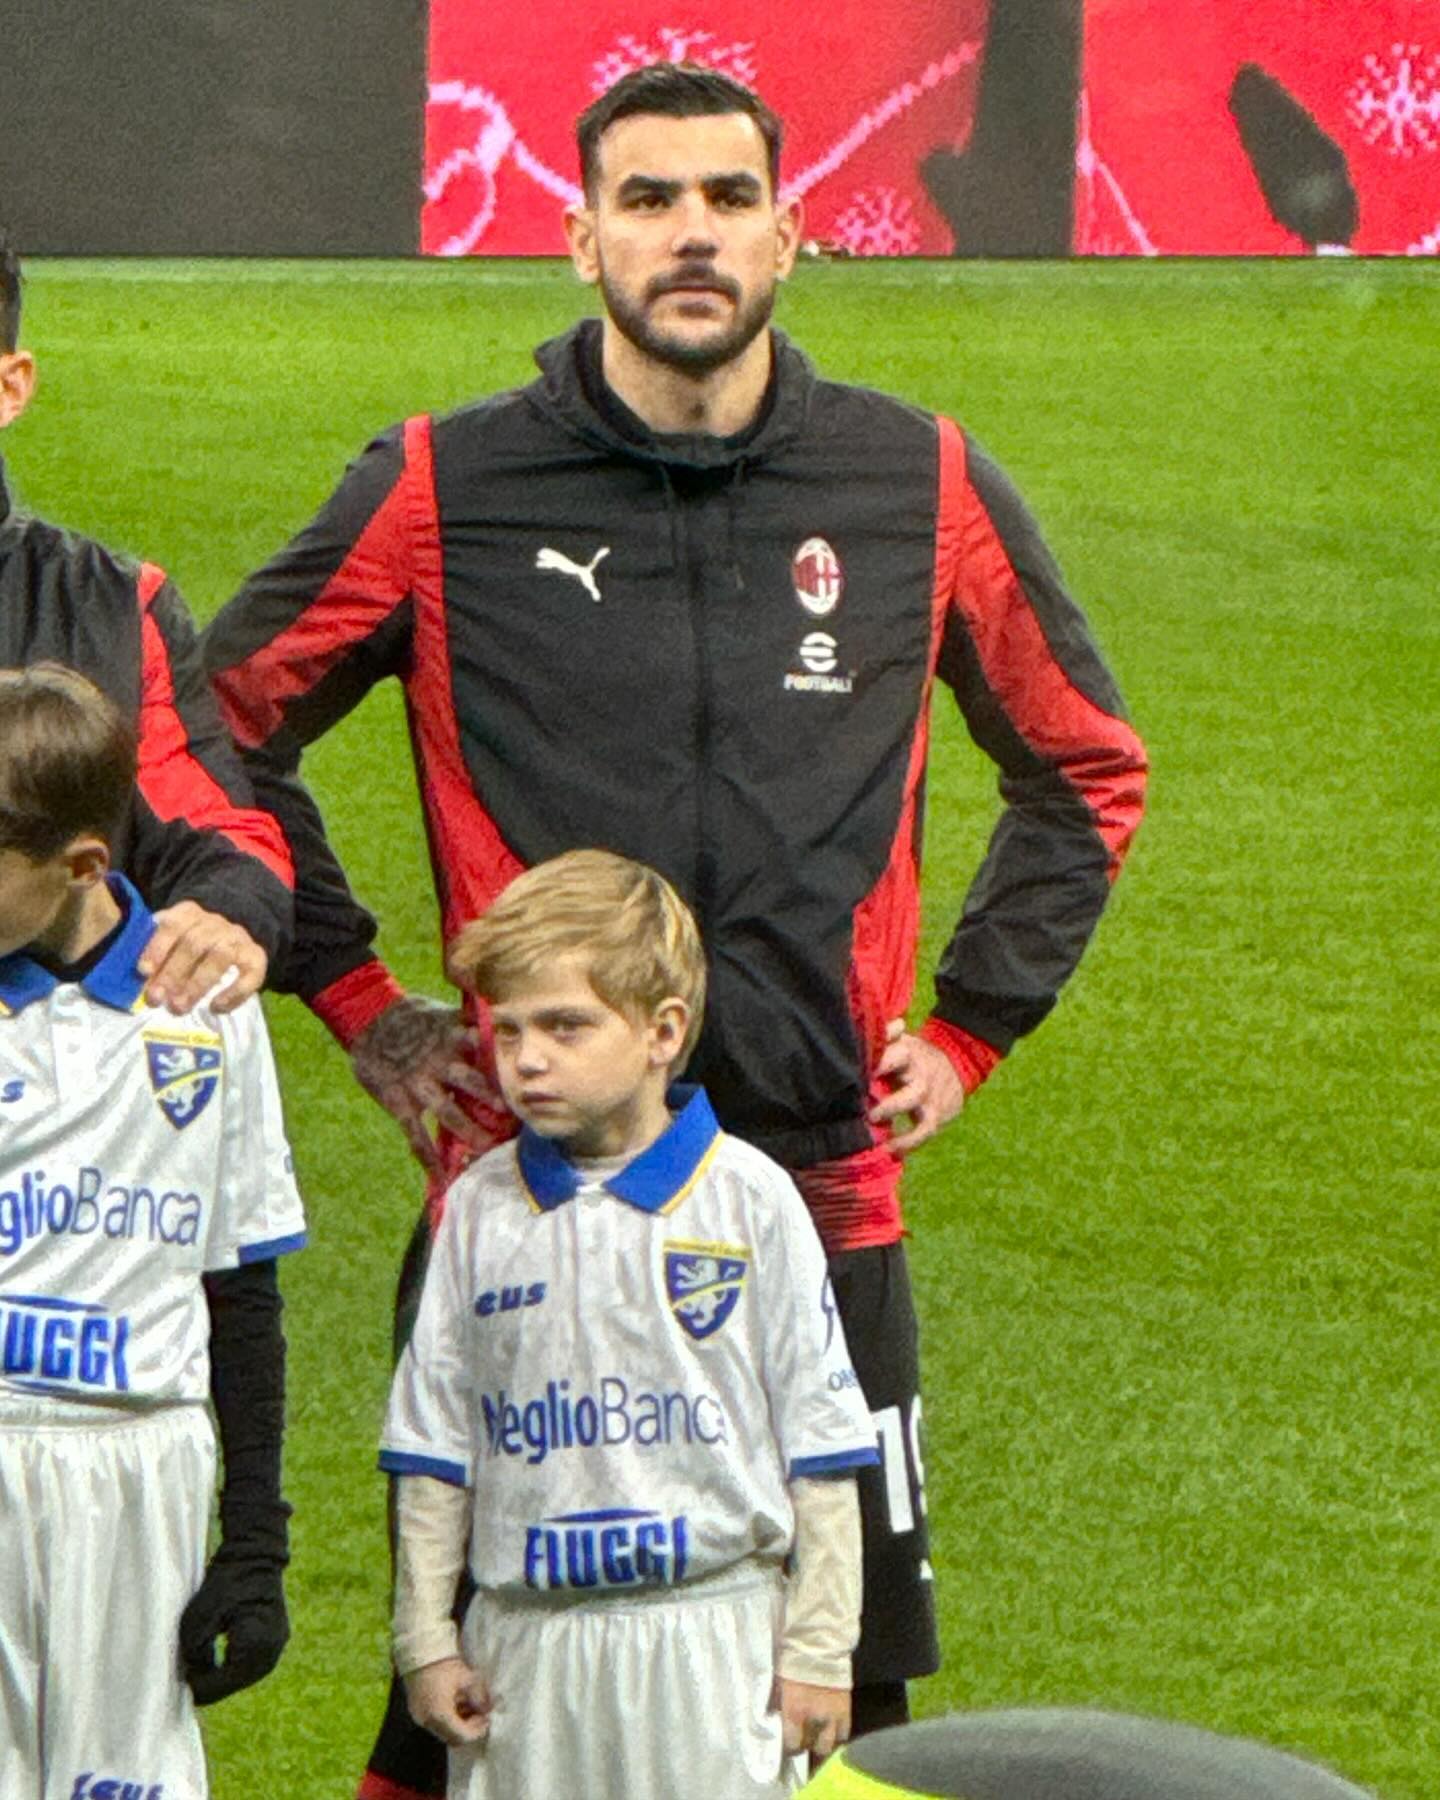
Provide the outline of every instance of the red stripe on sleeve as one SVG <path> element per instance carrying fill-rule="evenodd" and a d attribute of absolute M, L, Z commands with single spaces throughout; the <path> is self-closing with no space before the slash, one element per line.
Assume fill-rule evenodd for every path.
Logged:
<path fill-rule="evenodd" d="M 405 558 L 407 488 L 413 477 L 408 466 L 362 531 L 336 571 L 294 621 L 240 663 L 215 673 L 212 680 L 226 723 L 237 742 L 247 749 L 267 743 L 283 725 L 286 703 L 312 690 L 356 644 L 369 638 L 407 596 L 409 588 Z"/>
<path fill-rule="evenodd" d="M 1109 856 L 1109 880 L 1116 876 L 1141 818 L 1147 765 L 1143 745 L 1128 723 L 1097 706 L 1075 686 L 1051 650 L 1027 593 L 986 510 L 966 478 L 964 440 L 953 422 L 942 419 L 941 531 L 954 562 L 953 602 L 963 614 L 986 680 L 1015 729 L 1036 754 L 1054 767 L 1084 801 Z"/>
<path fill-rule="evenodd" d="M 479 916 L 524 865 L 505 842 L 473 786 L 463 753 L 454 700 L 438 513 L 435 499 L 430 419 L 422 415 L 405 425 L 406 463 L 416 478 L 409 484 L 412 585 L 415 607 L 413 672 L 408 683 L 411 725 L 446 943 L 464 922 Z"/>
<path fill-rule="evenodd" d="M 213 829 L 228 839 L 236 848 L 260 862 L 291 889 L 294 885 L 293 861 L 279 824 L 265 811 L 236 804 L 193 752 L 187 727 L 176 705 L 173 673 L 168 650 L 151 606 L 165 579 L 164 572 L 151 564 L 143 564 L 137 586 L 141 609 L 142 651 L 142 692 L 139 721 L 137 786 L 152 811 L 163 821 L 181 819 L 197 829 Z"/>
<path fill-rule="evenodd" d="M 946 443 L 942 434 L 940 476 L 941 502 L 937 509 L 937 541 L 932 589 L 930 638 L 926 672 L 909 753 L 901 810 L 884 872 L 854 911 L 847 999 L 868 1069 L 873 1069 L 884 1052 L 888 1022 L 904 1016 L 914 990 L 920 926 L 919 868 L 915 832 L 917 796 L 929 749 L 930 700 L 952 580 L 955 553 L 954 530 L 943 502 L 946 488 Z M 871 1083 L 870 1099 L 878 1100 L 886 1090 Z"/>

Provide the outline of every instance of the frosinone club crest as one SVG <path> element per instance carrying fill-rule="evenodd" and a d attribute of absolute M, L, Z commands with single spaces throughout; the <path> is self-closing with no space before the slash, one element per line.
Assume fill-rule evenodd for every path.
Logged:
<path fill-rule="evenodd" d="M 209 1104 L 218 1087 L 223 1068 L 223 1052 L 220 1040 L 211 1034 L 147 1032 L 143 1033 L 149 1079 L 157 1104 L 171 1124 L 181 1130 L 194 1122 Z"/>
<path fill-rule="evenodd" d="M 667 1298 L 676 1320 L 694 1340 L 704 1340 L 719 1331 L 734 1310 L 745 1281 L 750 1254 L 748 1247 L 721 1244 L 666 1241 L 663 1246 L 664 1269 Z"/>

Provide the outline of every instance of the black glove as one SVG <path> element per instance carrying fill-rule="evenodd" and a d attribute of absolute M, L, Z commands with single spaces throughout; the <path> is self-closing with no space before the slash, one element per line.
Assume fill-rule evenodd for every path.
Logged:
<path fill-rule="evenodd" d="M 260 1681 L 277 1665 L 290 1633 L 283 1588 L 283 1563 L 272 1556 L 222 1544 L 210 1562 L 201 1585 L 181 1615 L 179 1638 L 183 1672 L 198 1706 L 210 1705 Z M 225 1641 L 223 1660 L 218 1653 L 222 1637 Z"/>

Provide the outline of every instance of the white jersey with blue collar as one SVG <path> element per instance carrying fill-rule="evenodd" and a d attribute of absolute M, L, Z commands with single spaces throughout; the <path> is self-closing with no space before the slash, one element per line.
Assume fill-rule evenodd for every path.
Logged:
<path fill-rule="evenodd" d="M 703 1091 L 677 1089 L 681 1109 L 660 1139 L 610 1178 L 587 1180 L 554 1143 L 530 1131 L 478 1160 L 452 1187 L 430 1262 L 416 1328 L 396 1374 L 382 1441 L 381 1466 L 393 1473 L 427 1475 L 476 1489 L 470 1555 L 473 1578 L 487 1591 L 575 1590 L 675 1584 L 717 1573 L 749 1557 L 783 1559 L 794 1531 L 787 1484 L 794 1477 L 846 1472 L 878 1461 L 873 1425 L 855 1378 L 815 1229 L 789 1176 L 760 1151 L 721 1132 Z"/>
<path fill-rule="evenodd" d="M 100 959 L 76 981 L 63 981 L 21 951 L 0 959 L 0 1390 L 124 1404 L 206 1400 L 209 1391 L 208 1316 L 200 1275 L 299 1249 L 306 1237 L 263 1015 L 257 1000 L 221 1016 L 204 1004 L 179 1017 L 146 1003 L 136 961 L 154 929 L 153 920 L 129 882 L 112 875 L 110 886 L 128 916 Z"/>

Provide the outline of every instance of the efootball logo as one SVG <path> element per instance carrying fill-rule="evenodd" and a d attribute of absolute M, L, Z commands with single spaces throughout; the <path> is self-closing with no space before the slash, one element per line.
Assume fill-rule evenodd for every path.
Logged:
<path fill-rule="evenodd" d="M 156 1101 L 171 1124 L 181 1130 L 194 1122 L 209 1104 L 219 1084 L 223 1066 L 223 1053 L 219 1039 L 209 1034 L 170 1034 L 146 1032 L 144 1036 L 149 1079 Z"/>
<path fill-rule="evenodd" d="M 733 1312 L 740 1295 L 748 1269 L 749 1250 L 742 1246 L 667 1241 L 663 1247 L 666 1290 L 671 1309 L 680 1325 L 696 1340 L 702 1340 L 718 1332 Z"/>
<path fill-rule="evenodd" d="M 805 540 L 794 553 L 791 566 L 792 580 L 797 599 L 807 612 L 816 617 L 823 617 L 833 612 L 841 599 L 844 586 L 844 575 L 838 556 L 826 539 L 816 536 Z"/>

